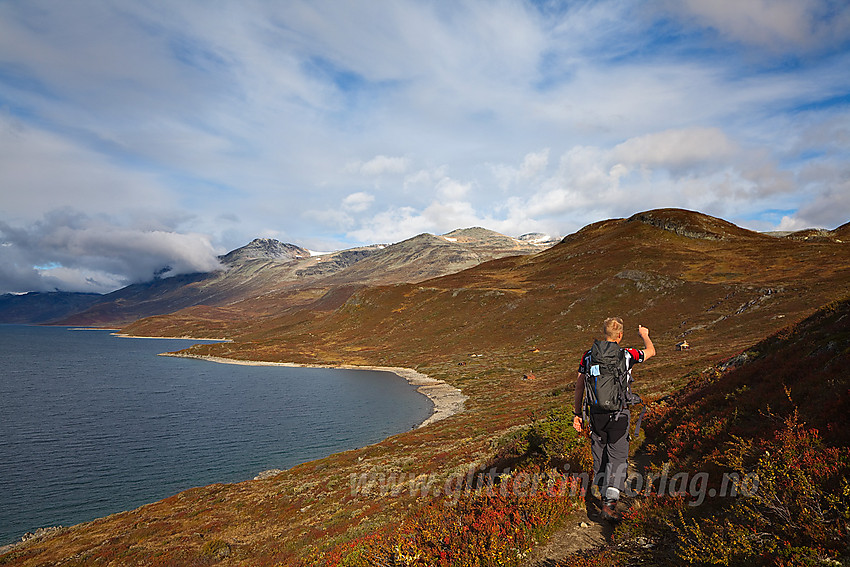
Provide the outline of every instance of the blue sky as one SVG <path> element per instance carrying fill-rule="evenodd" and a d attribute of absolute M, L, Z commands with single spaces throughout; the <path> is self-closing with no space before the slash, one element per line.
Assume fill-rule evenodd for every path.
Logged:
<path fill-rule="evenodd" d="M 0 11 L 0 292 L 43 290 L 105 291 L 148 278 L 167 265 L 176 273 L 215 269 L 217 255 L 259 237 L 271 237 L 319 250 L 398 241 L 422 232 L 441 233 L 480 225 L 513 236 L 535 231 L 562 236 L 595 221 L 659 207 L 691 208 L 757 230 L 834 228 L 850 220 L 850 6 L 833 0 L 418 1 L 73 1 L 5 0 Z"/>

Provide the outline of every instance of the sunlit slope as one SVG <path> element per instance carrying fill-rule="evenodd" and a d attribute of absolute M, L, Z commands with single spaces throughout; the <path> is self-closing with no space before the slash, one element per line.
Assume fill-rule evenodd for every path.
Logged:
<path fill-rule="evenodd" d="M 269 240 L 257 240 L 222 257 L 222 271 L 167 278 L 131 285 L 103 297 L 100 302 L 85 311 L 64 319 L 59 323 L 74 325 L 126 325 L 141 318 L 173 313 L 185 308 L 196 314 L 195 306 L 223 308 L 225 312 L 234 307 L 250 319 L 304 306 L 330 292 L 349 289 L 354 286 L 416 282 L 466 269 L 491 259 L 511 255 L 530 254 L 546 247 L 527 243 L 481 228 L 460 229 L 441 237 L 425 233 L 392 245 L 376 245 L 311 256 L 308 251 L 291 245 Z M 186 319 L 181 313 L 177 319 Z"/>
<path fill-rule="evenodd" d="M 577 357 L 576 351 L 594 335 L 603 317 L 616 314 L 626 318 L 626 342 L 641 344 L 633 332 L 639 323 L 650 328 L 662 357 L 652 369 L 671 380 L 710 361 L 719 359 L 809 314 L 824 303 L 850 294 L 850 246 L 841 242 L 796 240 L 759 234 L 699 213 L 677 210 L 657 210 L 622 219 L 593 224 L 568 237 L 557 246 L 535 255 L 498 259 L 458 273 L 416 284 L 361 289 L 335 310 L 306 314 L 299 312 L 231 326 L 236 344 L 197 347 L 199 353 L 314 362 L 354 362 L 387 363 L 449 361 L 480 352 L 518 353 L 535 348 L 558 356 Z M 686 338 L 692 347 L 688 352 L 675 352 L 675 345 Z"/>
<path fill-rule="evenodd" d="M 214 563 L 213 544 L 228 546 L 230 563 L 241 565 L 292 564 L 313 549 L 322 550 L 399 521 L 423 502 L 407 493 L 375 499 L 352 498 L 350 476 L 370 471 L 436 476 L 442 482 L 450 473 L 489 463 L 500 437 L 552 409 L 570 405 L 578 358 L 597 334 L 602 316 L 620 314 L 627 320 L 626 344 L 641 346 L 635 331 L 638 323 L 650 326 L 659 355 L 636 369 L 635 390 L 649 400 L 676 390 L 713 365 L 749 349 L 780 329 L 789 327 L 834 299 L 850 296 L 850 247 L 838 238 L 810 240 L 764 236 L 697 213 L 664 210 L 590 225 L 549 250 L 530 256 L 499 259 L 453 275 L 418 283 L 354 289 L 304 298 L 306 308 L 281 307 L 281 314 L 251 316 L 250 301 L 217 308 L 197 308 L 197 318 L 147 320 L 145 324 L 177 332 L 185 324 L 199 331 L 219 325 L 235 342 L 194 348 L 192 352 L 254 359 L 332 363 L 337 362 L 410 366 L 460 387 L 469 398 L 464 412 L 430 426 L 397 435 L 377 444 L 302 465 L 269 480 L 195 489 L 140 509 L 72 528 L 47 541 L 29 543 L 5 558 L 10 565 L 43 565 L 77 557 L 79 563 L 124 565 Z M 686 337 L 692 349 L 677 352 L 674 345 Z M 811 345 L 831 344 L 829 337 L 818 337 Z M 825 333 L 837 327 L 824 323 Z M 809 342 L 787 343 L 800 348 Z"/>

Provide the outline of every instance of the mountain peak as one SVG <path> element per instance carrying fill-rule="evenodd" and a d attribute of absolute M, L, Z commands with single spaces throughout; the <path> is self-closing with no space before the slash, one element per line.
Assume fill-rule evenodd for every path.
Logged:
<path fill-rule="evenodd" d="M 701 213 L 684 209 L 667 208 L 652 210 L 635 214 L 626 220 L 626 222 L 639 222 L 689 238 L 708 240 L 725 240 L 758 237 L 758 233 L 747 230 L 727 221 Z"/>
<path fill-rule="evenodd" d="M 487 238 L 493 236 L 504 236 L 499 233 L 482 227 L 470 227 L 466 228 L 456 229 L 443 235 L 445 237 L 465 238 L 479 240 L 483 238 Z"/>
<path fill-rule="evenodd" d="M 479 244 L 509 246 L 516 246 L 516 240 L 494 231 L 480 227 L 469 227 L 471 228 L 457 229 L 441 236 L 442 238 L 451 242 L 456 242 L 462 244 Z"/>
<path fill-rule="evenodd" d="M 524 234 L 515 239 L 523 243 L 532 244 L 540 246 L 551 246 L 557 244 L 561 239 L 545 233 L 536 232 Z"/>
<path fill-rule="evenodd" d="M 267 238 L 256 238 L 246 245 L 236 249 L 219 258 L 224 264 L 232 264 L 240 260 L 263 259 L 271 259 L 288 261 L 311 257 L 311 253 L 307 250 L 292 244 L 283 243 L 275 239 Z"/>

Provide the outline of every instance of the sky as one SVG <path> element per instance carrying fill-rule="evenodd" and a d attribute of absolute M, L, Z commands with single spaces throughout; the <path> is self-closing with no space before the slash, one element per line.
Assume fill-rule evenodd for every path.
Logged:
<path fill-rule="evenodd" d="M 0 293 L 54 290 L 104 292 L 154 277 L 217 269 L 217 256 L 259 237 L 274 238 L 318 251 L 400 241 L 421 233 L 441 234 L 478 225 L 513 237 L 536 231 L 561 237 L 593 222 L 662 207 L 690 208 L 759 231 L 836 227 L 850 221 L 850 4 L 842 0 L 617 0 L 613 1 L 345 0 L 1 0 L 0 5 Z"/>

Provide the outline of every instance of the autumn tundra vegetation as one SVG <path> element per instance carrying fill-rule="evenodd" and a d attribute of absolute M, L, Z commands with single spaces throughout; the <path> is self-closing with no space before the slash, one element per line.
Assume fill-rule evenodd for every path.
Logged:
<path fill-rule="evenodd" d="M 573 388 L 579 359 L 609 314 L 634 323 L 621 344 L 640 347 L 637 324 L 651 328 L 658 355 L 636 368 L 634 388 L 648 408 L 640 434 L 631 444 L 633 468 L 624 500 L 627 507 L 622 521 L 610 527 L 605 544 L 551 560 L 546 565 L 838 565 L 850 562 L 850 450 L 847 412 L 850 390 L 850 224 L 828 231 L 772 235 L 756 233 L 699 213 L 668 208 L 592 224 L 542 252 L 498 258 L 461 271 L 416 282 L 299 291 L 297 305 L 285 303 L 292 292 L 222 308 L 197 307 L 136 321 L 124 330 L 137 335 L 227 336 L 232 342 L 194 346 L 189 354 L 265 361 L 410 367 L 459 388 L 468 397 L 463 411 L 431 425 L 396 435 L 376 444 L 305 463 L 265 479 L 195 488 L 143 507 L 61 530 L 15 547 L 0 558 L 0 565 L 389 565 L 426 566 L 523 565 L 530 550 L 562 532 L 577 512 L 593 505 L 589 441 L 572 428 Z"/>

